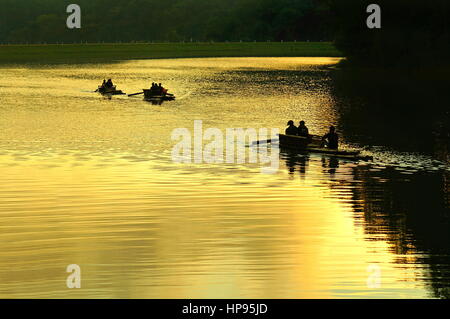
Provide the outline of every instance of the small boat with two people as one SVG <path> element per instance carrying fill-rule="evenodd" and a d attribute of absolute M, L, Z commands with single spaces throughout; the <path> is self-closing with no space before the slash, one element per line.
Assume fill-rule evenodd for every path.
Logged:
<path fill-rule="evenodd" d="M 108 81 L 104 80 L 103 81 L 102 86 L 101 84 L 95 92 L 97 92 L 101 94 L 106 96 L 121 95 L 125 95 L 127 94 L 120 90 L 117 90 L 116 86 L 113 83 L 111 79 L 108 79 Z"/>
<path fill-rule="evenodd" d="M 152 83 L 152 85 L 150 89 L 143 89 L 143 91 L 138 93 L 130 94 L 127 96 L 133 96 L 137 95 L 144 94 L 144 99 L 150 101 L 171 101 L 175 100 L 175 95 L 168 93 L 167 89 L 163 87 L 161 83 L 157 84 L 158 83 Z"/>

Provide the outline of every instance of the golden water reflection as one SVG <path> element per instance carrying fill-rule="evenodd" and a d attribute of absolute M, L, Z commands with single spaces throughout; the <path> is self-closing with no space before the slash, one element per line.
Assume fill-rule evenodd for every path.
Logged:
<path fill-rule="evenodd" d="M 170 156 L 172 128 L 192 127 L 194 119 L 203 119 L 207 127 L 282 127 L 287 119 L 305 119 L 313 132 L 320 132 L 340 120 L 329 87 L 327 66 L 337 61 L 333 59 L 220 59 L 135 61 L 113 66 L 97 66 L 2 69 L 0 107 L 0 173 L 2 177 L 0 192 L 0 297 L 57 298 L 356 298 L 397 298 L 434 297 L 428 282 L 446 283 L 429 274 L 430 260 L 414 239 L 404 220 L 407 213 L 396 209 L 414 210 L 407 205 L 389 206 L 404 200 L 404 196 L 389 185 L 417 175 L 391 174 L 388 168 L 377 165 L 341 161 L 315 155 L 303 156 L 280 155 L 280 169 L 273 175 L 262 174 L 258 165 L 207 164 L 187 165 L 173 163 Z M 88 91 L 103 77 L 113 77 L 121 89 L 131 94 L 156 77 L 180 97 L 176 102 L 153 106 L 139 99 L 117 98 L 108 101 Z M 79 264 L 82 270 L 82 289 L 66 289 L 66 270 L 68 264 Z M 374 289 L 367 286 L 369 265 L 378 265 L 382 272 L 382 288 Z M 425 180 L 432 186 L 440 175 L 425 173 Z M 395 220 L 388 214 L 399 213 Z"/>
<path fill-rule="evenodd" d="M 337 199 L 327 183 L 321 162 L 310 163 L 308 176 L 322 176 L 300 180 L 287 180 L 288 171 L 281 171 L 269 179 L 256 170 L 243 169 L 241 180 L 235 180 L 226 174 L 216 175 L 212 167 L 193 172 L 174 164 L 164 164 L 170 173 L 146 162 L 102 167 L 100 162 L 85 162 L 78 166 L 56 164 L 50 168 L 36 167 L 42 164 L 39 160 L 26 169 L 21 165 L 9 166 L 3 180 L 9 188 L 1 192 L 2 230 L 2 274 L 2 295 L 12 297 L 50 297 L 185 298 L 274 297 L 297 298 L 366 297 L 422 297 L 426 295 L 414 278 L 420 275 L 420 270 L 399 268 L 386 240 L 367 241 L 363 228 L 354 223 L 352 189 L 341 190 Z M 83 289 L 71 292 L 65 288 L 65 267 L 71 263 L 80 264 L 83 272 Z M 383 290 L 367 289 L 367 266 L 378 264 L 383 272 Z M 74 159 L 64 157 L 66 163 L 72 163 Z"/>

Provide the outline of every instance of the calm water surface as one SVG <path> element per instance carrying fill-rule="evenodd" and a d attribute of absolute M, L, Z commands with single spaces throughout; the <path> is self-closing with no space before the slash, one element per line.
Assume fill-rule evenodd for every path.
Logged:
<path fill-rule="evenodd" d="M 13 298 L 410 298 L 449 297 L 450 273 L 448 225 L 450 172 L 447 141 L 435 140 L 425 149 L 401 142 L 410 140 L 408 134 L 392 134 L 389 138 L 375 130 L 369 134 L 360 128 L 374 124 L 360 113 L 342 107 L 352 105 L 357 109 L 368 102 L 338 87 L 331 67 L 339 60 L 326 58 L 232 58 L 134 61 L 111 65 L 48 66 L 36 67 L 1 67 L 0 76 L 0 297 Z M 312 133 L 322 134 L 330 124 L 337 125 L 344 147 L 363 147 L 375 160 L 371 163 L 343 161 L 319 155 L 280 154 L 280 169 L 274 174 L 263 174 L 256 164 L 175 164 L 171 159 L 173 128 L 193 128 L 193 120 L 203 120 L 205 128 L 263 127 L 283 129 L 288 119 L 305 119 Z M 175 102 L 153 105 L 137 97 L 119 96 L 109 100 L 91 92 L 103 78 L 111 78 L 127 93 L 138 92 L 154 80 L 163 84 L 179 97 Z M 77 263 L 82 268 L 82 289 L 66 289 L 66 266 Z M 381 270 L 381 288 L 368 288 L 368 266 Z"/>

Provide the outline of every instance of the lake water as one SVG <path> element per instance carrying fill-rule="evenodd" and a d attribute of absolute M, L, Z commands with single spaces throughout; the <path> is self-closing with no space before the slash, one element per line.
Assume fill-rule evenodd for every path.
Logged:
<path fill-rule="evenodd" d="M 425 121 L 438 128 L 432 137 L 409 129 L 417 113 L 388 111 L 382 108 L 393 99 L 375 92 L 376 99 L 360 90 L 361 82 L 347 78 L 333 68 L 339 59 L 323 58 L 223 58 L 132 61 L 109 65 L 3 66 L 0 70 L 0 298 L 398 298 L 449 298 L 450 266 L 449 235 L 450 179 L 448 139 L 441 130 L 443 117 L 430 109 L 439 100 L 430 100 L 420 114 L 435 114 Z M 194 120 L 203 120 L 203 128 L 278 128 L 283 131 L 289 119 L 306 121 L 311 133 L 324 135 L 329 125 L 336 125 L 344 148 L 358 147 L 374 157 L 374 162 L 354 162 L 315 154 L 295 155 L 282 152 L 279 156 L 279 169 L 272 174 L 262 174 L 260 164 L 181 164 L 172 162 L 172 131 L 176 128 L 193 129 Z M 138 92 L 153 81 L 161 82 L 177 96 L 176 101 L 155 105 L 136 97 L 116 96 L 109 100 L 92 92 L 103 78 L 112 78 L 119 88 L 128 93 Z M 68 289 L 66 268 L 70 263 L 81 266 L 81 289 Z M 400 90 L 395 101 L 405 100 L 407 93 Z M 408 94 L 408 101 L 418 100 Z"/>

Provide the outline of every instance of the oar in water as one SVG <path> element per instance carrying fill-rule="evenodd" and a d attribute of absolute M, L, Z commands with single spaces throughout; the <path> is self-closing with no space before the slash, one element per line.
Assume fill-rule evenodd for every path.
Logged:
<path fill-rule="evenodd" d="M 144 94 L 144 92 L 138 92 L 140 93 L 129 94 L 128 97 L 134 96 L 142 94 Z"/>
<path fill-rule="evenodd" d="M 279 141 L 278 139 L 269 139 L 265 140 L 255 141 L 251 144 L 255 145 L 266 144 L 275 143 Z"/>

